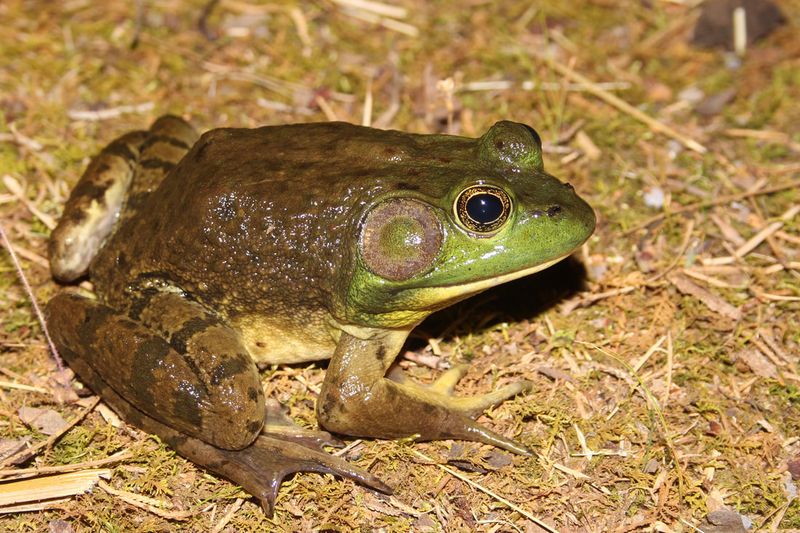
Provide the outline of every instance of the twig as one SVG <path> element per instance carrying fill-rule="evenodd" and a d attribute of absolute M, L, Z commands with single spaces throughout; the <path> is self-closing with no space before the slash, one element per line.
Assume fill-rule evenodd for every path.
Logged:
<path fill-rule="evenodd" d="M 0 477 L 15 479 L 21 479 L 33 476 L 58 473 L 62 473 L 79 470 L 94 468 L 124 461 L 134 456 L 130 451 L 122 451 L 106 458 L 93 461 L 55 466 L 39 467 L 35 467 L 23 469 L 10 469 L 0 470 Z"/>
<path fill-rule="evenodd" d="M 351 450 L 362 443 L 364 441 L 361 439 L 356 439 L 343 448 L 335 451 L 331 455 L 339 456 L 343 456 Z"/>
<path fill-rule="evenodd" d="M 382 3 L 369 0 L 334 0 L 334 2 L 340 5 L 365 11 L 378 15 L 399 19 L 406 18 L 408 13 L 406 8 Z"/>
<path fill-rule="evenodd" d="M 13 122 L 8 126 L 11 133 L 0 132 L 0 142 L 13 142 L 33 152 L 38 152 L 44 149 L 41 143 L 20 133 L 15 126 Z"/>
<path fill-rule="evenodd" d="M 760 130 L 736 128 L 732 128 L 721 131 L 724 135 L 736 138 L 747 138 L 776 143 L 783 144 L 790 148 L 793 151 L 800 152 L 800 143 L 794 142 L 789 134 L 783 132 L 768 130 Z"/>
<path fill-rule="evenodd" d="M 41 387 L 32 386 L 23 384 L 5 381 L 0 381 L 0 388 L 19 390 L 30 392 L 46 393 L 50 391 Z"/>
<path fill-rule="evenodd" d="M 669 400 L 670 390 L 672 385 L 674 358 L 674 352 L 671 332 L 667 331 L 667 344 L 666 355 L 667 353 L 666 369 L 665 388 L 661 400 L 661 404 L 665 407 Z"/>
<path fill-rule="evenodd" d="M 22 184 L 10 175 L 3 175 L 3 183 L 12 195 L 17 198 L 17 200 L 24 204 L 26 208 L 44 224 L 48 229 L 52 230 L 55 228 L 56 224 L 55 220 L 49 215 L 39 210 L 27 197 Z"/>
<path fill-rule="evenodd" d="M 16 269 L 19 278 L 23 284 L 24 288 L 28 295 L 36 315 L 39 321 L 59 371 L 64 370 L 64 364 L 52 340 L 43 314 L 39 306 L 22 268 L 2 224 L 0 224 L 0 237 L 9 254 Z"/>
<path fill-rule="evenodd" d="M 197 512 L 194 510 L 186 510 L 180 511 L 168 510 L 173 505 L 169 502 L 161 501 L 156 499 L 133 493 L 116 489 L 101 480 L 97 485 L 108 493 L 135 507 L 145 510 L 162 518 L 179 521 L 186 520 Z"/>
<path fill-rule="evenodd" d="M 549 67 L 575 82 L 583 84 L 588 92 L 596 96 L 621 111 L 628 114 L 646 125 L 652 130 L 666 135 L 676 140 L 688 148 L 699 153 L 706 153 L 707 149 L 700 143 L 680 133 L 671 127 L 655 119 L 631 105 L 617 96 L 604 89 L 586 77 L 568 67 L 540 54 L 533 54 L 533 56 L 548 65 Z"/>
<path fill-rule="evenodd" d="M 630 229 L 625 231 L 623 235 L 627 236 L 654 223 L 666 218 L 690 211 L 699 210 L 724 204 L 744 199 L 755 196 L 771 194 L 794 188 L 800 188 L 800 180 L 796 180 L 785 184 L 754 190 L 750 190 L 739 193 L 722 196 L 712 200 L 707 200 L 686 205 L 671 211 L 658 214 Z"/>
<path fill-rule="evenodd" d="M 211 533 L 220 533 L 226 526 L 236 512 L 241 506 L 243 502 L 243 498 L 237 498 L 225 514 L 215 526 L 211 531 Z"/>
<path fill-rule="evenodd" d="M 742 257 L 748 254 L 757 247 L 768 237 L 783 227 L 784 224 L 794 218 L 800 211 L 800 205 L 796 205 L 788 209 L 781 217 L 781 220 L 771 223 L 760 231 L 737 249 L 734 252 L 737 257 Z"/>
<path fill-rule="evenodd" d="M 155 106 L 153 102 L 144 102 L 146 103 L 131 105 L 124 105 L 95 111 L 87 110 L 69 110 L 67 113 L 69 118 L 73 120 L 98 121 L 116 118 L 124 114 L 139 113 L 145 113 L 152 110 Z"/>
<path fill-rule="evenodd" d="M 632 364 L 632 368 L 635 372 L 639 372 L 644 365 L 649 359 L 656 351 L 665 351 L 661 346 L 668 336 L 663 335 L 652 345 L 648 349 L 644 355 L 637 361 Z"/>
<path fill-rule="evenodd" d="M 309 31 L 308 22 L 302 10 L 298 7 L 293 7 L 288 9 L 288 13 L 294 24 L 297 32 L 298 37 L 303 45 L 302 55 L 305 57 L 310 57 L 313 44 Z"/>
<path fill-rule="evenodd" d="M 220 0 L 210 0 L 204 5 L 197 23 L 200 33 L 209 41 L 215 41 L 219 36 L 213 31 L 212 31 L 209 25 L 209 20 L 214 10 L 218 4 Z"/>
<path fill-rule="evenodd" d="M 505 505 L 533 522 L 540 527 L 551 533 L 558 533 L 558 530 L 542 521 L 512 502 L 495 493 L 489 489 L 473 481 L 459 472 L 452 469 L 444 465 L 438 463 L 431 458 L 416 450 L 412 449 L 411 451 L 420 458 L 432 464 L 436 464 L 439 468 L 451 475 L 465 482 L 474 488 L 494 498 Z"/>
<path fill-rule="evenodd" d="M 419 29 L 415 26 L 392 18 L 382 17 L 371 12 L 358 9 L 344 8 L 343 13 L 366 22 L 378 25 L 387 29 L 401 33 L 411 37 L 417 37 L 419 34 Z"/>
<path fill-rule="evenodd" d="M 372 83 L 372 77 L 367 78 L 365 94 L 363 108 L 362 116 L 362 120 L 361 124 L 364 126 L 371 126 L 372 122 L 373 102 Z"/>
<path fill-rule="evenodd" d="M 327 100 L 323 96 L 318 94 L 314 97 L 315 102 L 326 117 L 330 121 L 335 121 L 339 120 L 336 112 Z"/>
<path fill-rule="evenodd" d="M 645 283 L 648 284 L 656 281 L 662 278 L 671 272 L 678 264 L 682 260 L 685 253 L 688 248 L 695 225 L 694 218 L 688 221 L 684 234 L 684 238 L 681 244 L 679 251 L 675 256 L 673 260 L 665 270 L 648 279 Z"/>
<path fill-rule="evenodd" d="M 55 476 L 48 476 L 5 483 L 0 486 L 0 508 L 3 512 L 7 512 L 7 507 L 36 501 L 54 499 L 90 492 L 96 483 L 101 482 L 101 478 L 108 478 L 111 474 L 110 469 L 91 469 L 76 472 L 72 472 Z"/>
<path fill-rule="evenodd" d="M 457 87 L 457 92 L 486 91 L 520 90 L 527 91 L 569 91 L 580 92 L 588 90 L 584 84 L 578 83 L 567 84 L 552 82 L 543 82 L 532 80 L 527 80 L 520 82 L 509 80 L 486 80 L 480 81 L 466 82 Z M 608 91 L 617 90 L 626 90 L 631 87 L 631 83 L 624 81 L 616 81 L 612 82 L 599 82 L 594 85 Z"/>
<path fill-rule="evenodd" d="M 705 264 L 721 265 L 727 265 L 733 263 L 749 254 L 759 246 L 764 240 L 769 238 L 800 212 L 800 205 L 794 205 L 781 215 L 780 220 L 772 223 L 763 228 L 757 233 L 733 251 L 733 255 L 729 256 L 715 257 L 704 261 Z M 793 263 L 781 259 L 783 258 L 771 258 L 778 262 L 783 269 L 794 269 Z"/>

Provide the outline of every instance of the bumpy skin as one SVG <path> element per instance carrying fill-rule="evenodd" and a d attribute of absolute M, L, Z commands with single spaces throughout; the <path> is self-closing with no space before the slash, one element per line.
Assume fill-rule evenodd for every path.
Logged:
<path fill-rule="evenodd" d="M 296 362 L 332 358 L 317 406 L 320 425 L 334 432 L 371 437 L 463 438 L 492 444 L 523 454 L 525 447 L 476 424 L 473 419 L 485 409 L 529 388 L 524 380 L 480 398 L 457 398 L 451 392 L 465 368 L 454 368 L 429 387 L 385 376 L 410 330 L 429 313 L 489 287 L 541 269 L 567 256 L 591 234 L 595 220 L 591 208 L 566 185 L 543 172 L 539 138 L 528 126 L 500 121 L 479 139 L 383 131 L 340 123 L 211 130 L 196 141 L 192 127 L 176 117 L 161 117 L 148 132 L 134 132 L 115 141 L 94 160 L 72 194 L 50 243 L 51 265 L 55 277 L 67 282 L 89 273 L 98 297 L 62 293 L 49 302 L 47 312 L 57 345 L 81 378 L 133 423 L 162 437 L 186 457 L 234 480 L 256 495 L 270 513 L 278 486 L 285 475 L 302 469 L 338 473 L 385 492 L 390 489 L 374 476 L 318 450 L 330 435 L 292 427 L 265 401 L 255 363 Z M 462 191 L 478 185 L 503 198 L 503 214 L 487 233 L 476 230 L 459 200 Z"/>

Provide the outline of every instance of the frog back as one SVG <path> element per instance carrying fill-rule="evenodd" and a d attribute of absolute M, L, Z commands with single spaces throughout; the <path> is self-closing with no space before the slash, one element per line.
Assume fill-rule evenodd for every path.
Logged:
<path fill-rule="evenodd" d="M 427 136 L 417 136 L 391 131 L 382 131 L 341 123 L 325 123 L 241 129 L 227 128 L 206 132 L 152 194 L 142 201 L 137 213 L 120 228 L 91 269 L 97 289 L 107 301 L 123 299 L 130 286 L 169 283 L 229 315 L 279 312 L 286 309 L 325 309 L 329 311 L 349 280 L 360 220 L 373 199 L 393 190 L 414 190 L 426 167 L 462 160 L 456 152 L 471 149 L 466 140 L 453 136 L 449 150 L 427 145 Z"/>

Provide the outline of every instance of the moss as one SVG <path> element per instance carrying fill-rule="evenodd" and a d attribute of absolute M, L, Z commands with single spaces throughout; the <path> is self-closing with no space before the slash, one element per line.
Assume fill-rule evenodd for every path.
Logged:
<path fill-rule="evenodd" d="M 731 127 L 777 131 L 800 143 L 800 76 L 790 40 L 777 34 L 751 48 L 739 69 L 729 70 L 719 52 L 688 49 L 682 34 L 662 39 L 656 49 L 641 48 L 642 43 L 691 16 L 687 7 L 672 3 L 636 4 L 620 10 L 617 3 L 472 3 L 410 1 L 402 3 L 420 34 L 414 38 L 361 21 L 332 3 L 245 6 L 219 3 L 207 23 L 217 38 L 210 41 L 196 29 L 202 3 L 179 1 L 169 8 L 149 3 L 138 26 L 129 2 L 115 1 L 98 7 L 47 5 L 31 18 L 19 2 L 2 6 L 11 37 L 0 42 L 0 132 L 17 131 L 43 145 L 38 151 L 16 142 L 0 142 L 1 172 L 27 185 L 26 196 L 40 210 L 57 216 L 60 193 L 77 180 L 88 158 L 119 133 L 144 126 L 164 110 L 191 116 L 200 128 L 326 119 L 315 98 L 322 97 L 339 118 L 360 123 L 367 81 L 371 79 L 376 116 L 399 101 L 391 127 L 415 131 L 443 130 L 448 111 L 435 81 L 452 76 L 455 129 L 477 135 L 497 119 L 510 118 L 531 123 L 545 138 L 547 169 L 573 184 L 598 210 L 600 225 L 581 256 L 604 275 L 587 283 L 593 302 L 564 280 L 572 271 L 526 280 L 507 291 L 490 291 L 432 317 L 406 349 L 443 366 L 465 361 L 472 367 L 456 391 L 469 396 L 524 377 L 534 382 L 534 389 L 494 409 L 479 421 L 528 444 L 536 454 L 469 478 L 561 529 L 611 529 L 660 520 L 676 530 L 703 518 L 711 489 L 725 494 L 725 503 L 760 523 L 787 504 L 783 470 L 798 448 L 784 439 L 800 433 L 800 395 L 796 382 L 760 379 L 736 358 L 768 327 L 787 353 L 795 353 L 800 342 L 797 302 L 758 299 L 753 291 L 797 297 L 800 291 L 794 272 L 761 272 L 778 247 L 788 261 L 797 261 L 797 242 L 776 237 L 733 265 L 744 277 L 703 270 L 708 260 L 730 254 L 737 245 L 725 239 L 711 215 L 728 222 L 746 239 L 800 201 L 797 188 L 697 210 L 658 221 L 645 230 L 626 233 L 660 211 L 643 205 L 642 189 L 656 184 L 671 196 L 669 210 L 745 189 L 764 176 L 771 185 L 792 180 L 795 148 L 784 140 L 728 137 L 719 132 Z M 0 528 L 10 531 L 45 531 L 50 520 L 67 516 L 76 530 L 199 531 L 212 529 L 237 498 L 246 499 L 227 526 L 234 531 L 330 529 L 404 531 L 429 522 L 433 530 L 526 529 L 530 522 L 493 498 L 418 458 L 415 449 L 445 463 L 457 444 L 364 439 L 348 455 L 397 488 L 393 501 L 329 476 L 299 474 L 281 488 L 275 518 L 269 521 L 241 489 L 199 470 L 151 437 L 112 426 L 92 414 L 40 457 L 43 464 L 56 465 L 98 459 L 127 448 L 134 457 L 113 469 L 113 486 L 198 511 L 187 522 L 173 522 L 124 503 L 101 490 L 68 501 L 64 511 L 2 516 Z M 0 254 L 0 370 L 27 376 L 46 376 L 52 369 L 40 331 L 6 254 Z M 613 93 L 711 149 L 704 155 L 676 149 L 673 141 L 583 91 L 549 86 L 564 80 L 534 57 L 554 50 L 563 63 L 598 82 L 626 81 L 630 87 Z M 262 373 L 265 384 L 303 426 L 313 427 L 315 396 L 324 374 L 324 364 L 304 368 L 277 366 Z M 731 325 L 699 298 L 679 293 L 661 273 L 678 257 L 691 219 L 690 258 L 680 257 L 675 272 L 687 266 L 744 290 L 697 283 L 744 311 L 742 320 Z M 0 183 L 0 218 L 17 245 L 43 256 L 48 229 Z M 680 90 L 695 84 L 711 95 L 733 86 L 738 94 L 717 117 L 702 117 L 673 105 Z M 4 389 L 0 403 L 8 422 L 1 430 L 4 438 L 44 439 L 13 416 L 22 405 L 53 403 L 52 395 Z M 68 111 L 113 109 L 152 101 L 154 110 L 97 121 L 75 121 Z M 576 126 L 602 151 L 599 160 L 587 160 L 572 137 L 556 145 L 558 137 Z M 53 294 L 56 288 L 43 268 L 22 261 L 38 294 Z M 514 82 L 511 90 L 463 92 L 459 83 L 494 79 Z M 439 371 L 407 360 L 403 364 L 414 379 L 429 383 Z M 468 443 L 464 456 L 484 468 L 493 449 Z M 297 7 L 305 18 L 312 44 L 305 46 L 287 7 Z M 779 528 L 800 528 L 800 509 L 796 499 L 788 507 Z M 668 332 L 674 344 L 669 358 L 664 343 L 634 372 L 644 353 Z M 635 253 L 652 251 L 654 271 L 640 272 Z M 661 83 L 674 93 L 663 101 L 652 98 L 651 82 Z M 589 448 L 606 454 L 585 458 L 574 427 L 581 428 Z M 787 0 L 785 11 L 796 27 L 800 3 Z M 800 230 L 796 217 L 781 229 L 795 238 Z M 518 89 L 523 80 L 548 85 L 530 92 Z M 583 304 L 561 314 L 564 297 Z M 267 100 L 288 106 L 289 111 L 271 110 Z"/>

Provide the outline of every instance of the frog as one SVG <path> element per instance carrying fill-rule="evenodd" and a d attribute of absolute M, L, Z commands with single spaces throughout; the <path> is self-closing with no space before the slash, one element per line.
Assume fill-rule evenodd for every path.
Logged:
<path fill-rule="evenodd" d="M 242 486 L 271 517 L 283 478 L 297 472 L 331 473 L 387 494 L 393 489 L 375 474 L 327 451 L 341 436 L 380 439 L 468 440 L 529 456 L 527 446 L 475 421 L 486 410 L 532 389 L 532 382 L 523 378 L 480 396 L 462 396 L 453 392 L 469 366 L 454 365 L 429 384 L 417 383 L 392 366 L 412 330 L 432 313 L 492 287 L 540 271 L 569 256 L 593 234 L 596 221 L 594 211 L 575 189 L 544 170 L 541 138 L 531 126 L 503 119 L 479 137 L 409 133 L 335 122 L 213 129 L 201 135 L 183 118 L 165 114 L 147 129 L 121 135 L 94 157 L 72 191 L 50 239 L 48 251 L 52 275 L 64 285 L 89 279 L 92 291 L 70 286 L 53 295 L 44 310 L 55 346 L 80 380 L 130 423 L 158 437 L 185 458 Z M 275 399 L 266 397 L 259 368 L 328 360 L 315 408 L 318 429 L 294 423 Z"/>

